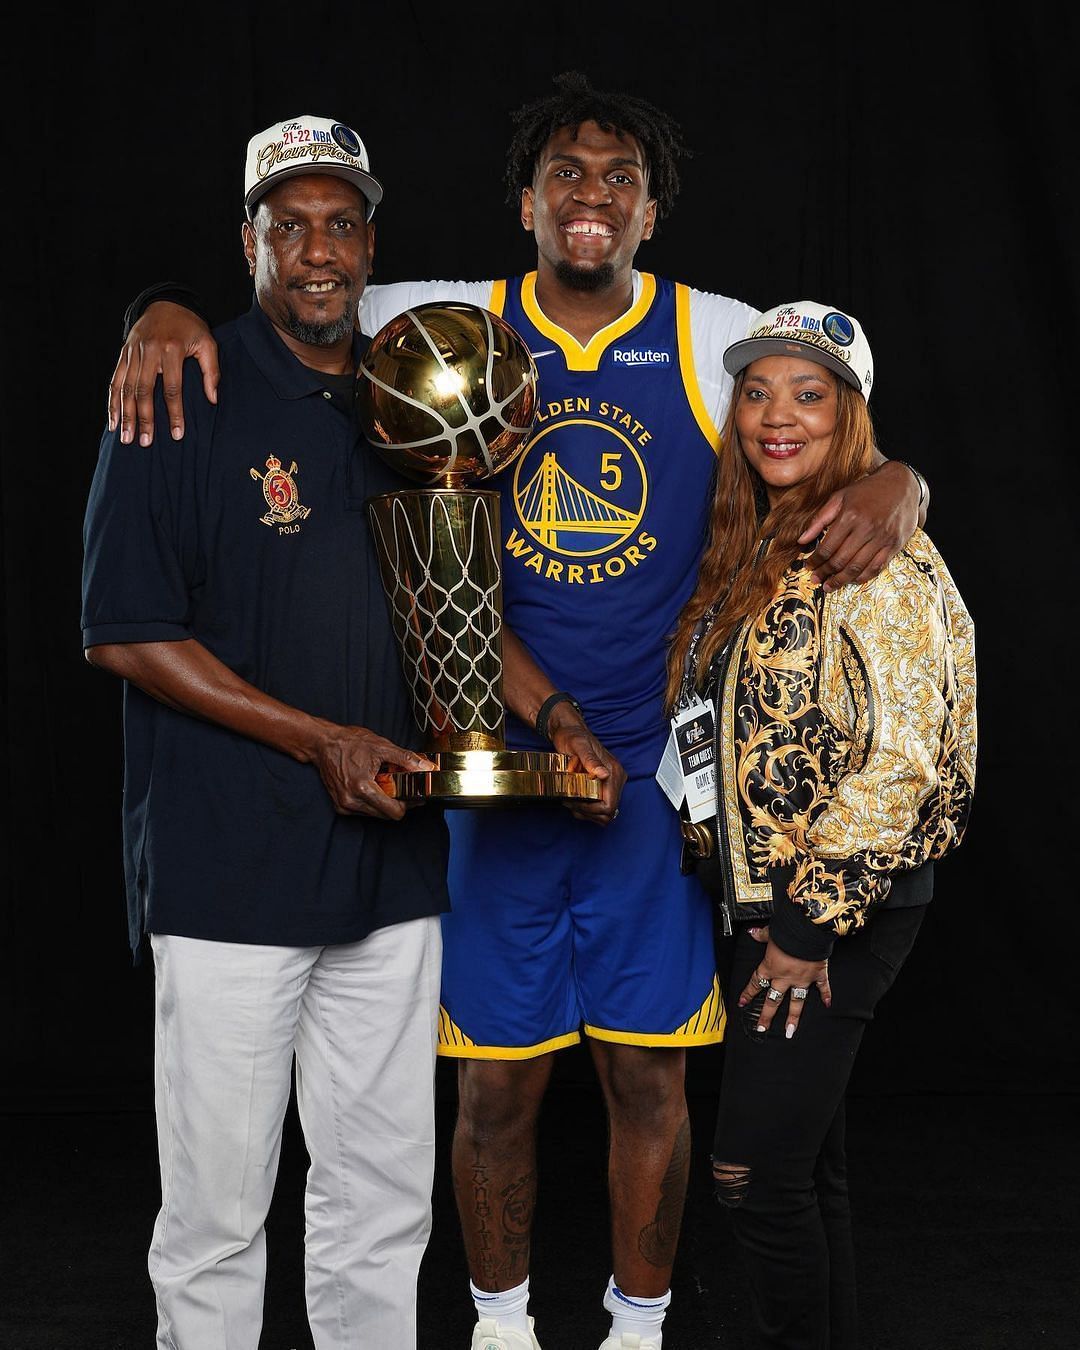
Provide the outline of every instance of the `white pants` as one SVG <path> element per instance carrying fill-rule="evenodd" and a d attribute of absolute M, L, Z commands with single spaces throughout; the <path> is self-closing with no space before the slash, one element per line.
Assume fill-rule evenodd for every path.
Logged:
<path fill-rule="evenodd" d="M 430 1233 L 434 1153 L 434 1065 L 441 943 L 437 917 L 381 928 L 359 943 L 311 948 L 257 946 L 157 935 L 152 938 L 156 979 L 156 1104 L 162 1196 L 148 1263 L 158 1307 L 157 1350 L 258 1350 L 262 1318 L 266 1255 L 264 1221 L 271 1202 L 295 1058 L 298 1107 L 310 1160 L 306 1192 L 306 1290 L 309 1321 L 317 1350 L 415 1347 L 417 1271 Z"/>

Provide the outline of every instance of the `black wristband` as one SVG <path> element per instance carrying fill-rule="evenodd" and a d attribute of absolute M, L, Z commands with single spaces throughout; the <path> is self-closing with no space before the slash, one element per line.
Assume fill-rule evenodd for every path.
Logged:
<path fill-rule="evenodd" d="M 122 337 L 126 341 L 131 328 L 137 320 L 142 317 L 149 305 L 157 301 L 166 300 L 192 310 L 209 326 L 213 325 L 198 295 L 193 289 L 179 282 L 161 282 L 146 288 L 132 300 L 125 311 Z"/>
<path fill-rule="evenodd" d="M 550 715 L 555 706 L 561 702 L 567 701 L 575 708 L 579 715 L 583 716 L 581 705 L 568 692 L 560 691 L 549 696 L 541 705 L 536 716 L 535 727 L 538 734 L 544 739 L 550 739 L 548 732 L 548 723 Z"/>
<path fill-rule="evenodd" d="M 800 905 L 795 904 L 788 895 L 786 883 L 775 875 L 772 879 L 773 900 L 772 911 L 769 921 L 770 936 L 779 948 L 788 955 L 800 960 L 813 961 L 827 960 L 831 954 L 837 933 L 830 926 L 815 924 Z"/>

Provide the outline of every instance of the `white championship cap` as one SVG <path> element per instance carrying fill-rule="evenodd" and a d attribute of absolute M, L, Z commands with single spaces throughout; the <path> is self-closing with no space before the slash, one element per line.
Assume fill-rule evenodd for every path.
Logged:
<path fill-rule="evenodd" d="M 382 185 L 369 173 L 369 159 L 363 142 L 354 130 L 342 123 L 314 116 L 299 116 L 274 125 L 253 136 L 248 143 L 245 172 L 245 207 L 249 220 L 259 198 L 285 178 L 315 173 L 340 177 L 355 184 L 367 200 L 367 220 L 371 217 L 383 194 Z"/>
<path fill-rule="evenodd" d="M 724 368 L 734 376 L 762 355 L 801 355 L 835 371 L 868 400 L 873 380 L 873 360 L 871 350 L 860 324 L 851 316 L 825 305 L 810 301 L 787 302 L 766 311 L 751 323 L 746 337 L 728 346 L 723 355 Z"/>

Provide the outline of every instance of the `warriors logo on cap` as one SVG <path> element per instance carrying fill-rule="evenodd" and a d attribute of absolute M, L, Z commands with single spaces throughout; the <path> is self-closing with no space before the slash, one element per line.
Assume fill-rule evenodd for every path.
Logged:
<path fill-rule="evenodd" d="M 338 123 L 331 127 L 331 136 L 338 145 L 350 155 L 359 156 L 364 152 L 359 137 L 348 127 Z"/>
<path fill-rule="evenodd" d="M 860 324 L 852 317 L 831 307 L 808 301 L 785 303 L 766 311 L 752 322 L 746 337 L 730 345 L 724 353 L 723 361 L 726 370 L 734 376 L 760 357 L 768 355 L 802 355 L 833 370 L 868 399 L 873 379 L 873 360 L 869 345 Z"/>
<path fill-rule="evenodd" d="M 855 328 L 851 319 L 835 310 L 825 315 L 822 321 L 822 330 L 840 346 L 850 346 L 855 337 Z"/>
<path fill-rule="evenodd" d="M 250 219 L 256 202 L 282 179 L 303 174 L 325 174 L 342 178 L 355 184 L 365 197 L 369 221 L 383 194 L 382 186 L 370 172 L 367 152 L 361 139 L 353 129 L 336 120 L 302 115 L 274 125 L 252 137 L 248 143 L 245 174 L 245 208 Z"/>

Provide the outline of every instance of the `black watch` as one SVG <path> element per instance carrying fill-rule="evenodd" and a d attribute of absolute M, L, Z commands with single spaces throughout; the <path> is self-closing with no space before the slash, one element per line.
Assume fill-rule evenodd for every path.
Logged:
<path fill-rule="evenodd" d="M 541 705 L 535 720 L 535 728 L 539 736 L 546 740 L 550 740 L 548 725 L 550 714 L 557 704 L 564 701 L 569 702 L 584 720 L 583 711 L 580 704 L 568 693 L 564 691 L 559 691 L 549 696 Z"/>

